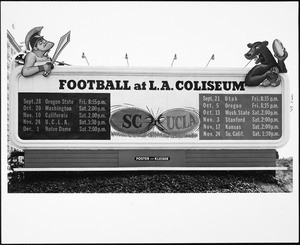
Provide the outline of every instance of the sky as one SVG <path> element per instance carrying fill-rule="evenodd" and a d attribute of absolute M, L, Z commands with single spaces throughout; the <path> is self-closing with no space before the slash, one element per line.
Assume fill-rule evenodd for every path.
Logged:
<path fill-rule="evenodd" d="M 267 40 L 271 43 L 275 38 L 279 38 L 289 50 L 296 48 L 294 40 L 289 38 L 291 28 L 297 24 L 296 16 L 286 14 L 293 10 L 293 4 L 271 3 L 238 3 L 234 2 L 223 4 L 219 3 L 183 2 L 94 2 L 81 2 L 77 3 L 71 2 L 56 3 L 44 2 L 7 3 L 7 20 L 8 28 L 19 43 L 23 42 L 28 31 L 35 26 L 43 26 L 42 35 L 57 44 L 60 37 L 71 29 L 71 42 L 62 53 L 59 59 L 74 65 L 87 65 L 86 60 L 81 58 L 84 51 L 91 66 L 126 66 L 125 54 L 128 54 L 130 66 L 156 66 L 169 67 L 176 52 L 178 58 L 174 63 L 174 67 L 204 67 L 213 53 L 216 59 L 208 67 L 244 67 L 248 61 L 243 56 L 247 51 L 247 43 Z M 292 57 L 287 60 L 287 67 Z M 284 14 L 284 18 L 277 17 Z M 26 21 L 23 20 L 26 12 Z M 14 25 L 15 29 L 10 26 Z"/>
<path fill-rule="evenodd" d="M 291 128 L 291 136 L 288 144 L 279 150 L 281 158 L 293 156 L 296 161 L 298 157 L 298 69 L 299 64 L 298 57 L 299 52 L 298 48 L 298 2 L 134 2 L 21 2 L 1 2 L 1 40 L 6 40 L 6 29 L 10 31 L 18 43 L 24 42 L 25 37 L 29 30 L 37 26 L 43 26 L 42 35 L 57 45 L 60 37 L 71 30 L 71 41 L 57 59 L 73 65 L 86 66 L 87 62 L 81 57 L 84 52 L 91 66 L 128 66 L 124 55 L 128 53 L 129 66 L 164 67 L 170 67 L 175 53 L 178 59 L 174 61 L 173 67 L 205 67 L 213 53 L 216 58 L 209 63 L 209 67 L 231 67 L 243 68 L 248 62 L 243 55 L 248 51 L 247 44 L 257 41 L 268 41 L 270 48 L 274 39 L 279 39 L 287 49 L 289 56 L 285 62 L 288 72 L 293 109 L 290 114 Z M 286 206 L 285 199 L 284 204 L 280 200 L 278 205 Z M 263 207 L 270 207 L 270 203 L 266 202 Z M 2 62 L 5 58 L 5 52 L 2 52 Z M 251 62 L 248 67 L 252 67 L 255 62 Z M 51 50 L 50 57 L 55 52 Z M 3 89 L 7 87 L 2 83 Z M 6 45 L 0 45 L 4 49 Z M 276 206 L 272 206 L 275 212 Z M 208 202 L 208 207 L 212 204 Z M 244 204 L 244 200 L 240 202 Z"/>

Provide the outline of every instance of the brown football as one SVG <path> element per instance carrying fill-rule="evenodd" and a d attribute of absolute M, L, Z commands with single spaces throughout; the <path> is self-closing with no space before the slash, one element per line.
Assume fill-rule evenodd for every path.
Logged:
<path fill-rule="evenodd" d="M 275 39 L 272 46 L 273 48 L 274 53 L 278 56 L 281 57 L 284 55 L 284 49 L 283 45 L 280 40 L 276 39 Z"/>

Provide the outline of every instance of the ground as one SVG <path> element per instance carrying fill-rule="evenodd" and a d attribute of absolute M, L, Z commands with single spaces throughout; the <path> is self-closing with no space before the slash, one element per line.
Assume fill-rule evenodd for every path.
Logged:
<path fill-rule="evenodd" d="M 13 193 L 268 193 L 293 192 L 293 162 L 292 158 L 283 159 L 278 159 L 276 165 L 289 168 L 286 170 L 282 170 L 271 173 L 252 171 L 245 172 L 225 171 L 212 172 L 194 171 L 144 171 L 138 172 L 134 171 L 126 172 L 44 172 L 25 173 L 25 177 L 22 173 L 9 173 L 8 193 Z"/>

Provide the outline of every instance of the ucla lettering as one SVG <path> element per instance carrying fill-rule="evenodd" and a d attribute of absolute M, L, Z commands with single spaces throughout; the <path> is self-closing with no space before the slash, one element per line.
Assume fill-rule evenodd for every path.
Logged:
<path fill-rule="evenodd" d="M 196 124 L 196 121 L 192 114 L 188 114 L 190 115 L 174 116 L 166 116 L 167 123 L 166 124 L 166 129 L 169 130 L 181 130 L 186 129 L 192 127 Z"/>

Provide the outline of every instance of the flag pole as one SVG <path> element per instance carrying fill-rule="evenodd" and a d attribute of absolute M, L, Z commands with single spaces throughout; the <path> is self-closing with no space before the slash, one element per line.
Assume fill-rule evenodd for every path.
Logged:
<path fill-rule="evenodd" d="M 125 57 L 126 61 L 127 59 L 127 66 L 129 66 L 128 56 L 126 52 Z"/>
<path fill-rule="evenodd" d="M 247 65 L 253 60 L 250 60 L 245 66 L 244 68 L 248 66 Z"/>
<path fill-rule="evenodd" d="M 172 67 L 175 60 L 177 60 L 177 55 L 175 54 L 171 64 L 171 68 Z"/>
<path fill-rule="evenodd" d="M 206 68 L 209 64 L 211 60 L 214 60 L 214 53 L 209 60 L 206 66 Z"/>
<path fill-rule="evenodd" d="M 90 65 L 85 54 L 84 55 L 84 51 L 82 54 L 82 58 L 86 59 L 87 64 Z"/>

